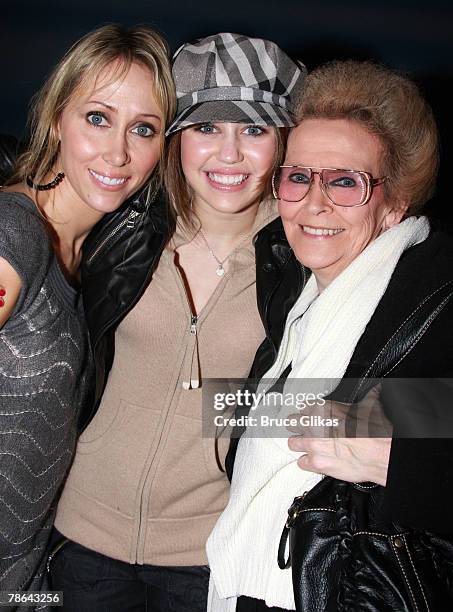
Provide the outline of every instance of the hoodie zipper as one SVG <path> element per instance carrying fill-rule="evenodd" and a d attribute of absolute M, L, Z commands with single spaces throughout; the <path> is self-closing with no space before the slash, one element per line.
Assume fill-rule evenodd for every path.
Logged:
<path fill-rule="evenodd" d="M 145 536 L 143 532 L 146 523 L 147 509 L 149 502 L 149 495 L 145 501 L 144 493 L 149 474 L 149 470 L 159 450 L 161 439 L 160 439 L 157 445 L 155 454 L 151 463 L 148 467 L 148 471 L 141 488 L 140 497 L 138 522 L 138 526 L 134 535 L 135 541 L 134 563 L 143 563 L 142 556 L 139 551 L 141 544 L 144 540 Z M 176 270 L 185 292 L 186 301 L 190 315 L 189 334 L 196 337 L 194 339 L 197 343 L 198 321 L 198 316 L 193 313 L 188 293 L 184 282 L 180 272 Z M 192 389 L 190 374 L 186 385 L 185 386 L 183 380 L 183 388 L 188 389 Z M 162 436 L 163 429 L 165 428 L 165 422 L 159 435 Z M 168 416 L 168 412 L 165 421 L 166 423 Z"/>

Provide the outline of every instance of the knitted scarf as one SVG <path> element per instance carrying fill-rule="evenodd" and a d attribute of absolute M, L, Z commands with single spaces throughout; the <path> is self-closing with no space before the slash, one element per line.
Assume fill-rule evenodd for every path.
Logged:
<path fill-rule="evenodd" d="M 295 606 L 290 570 L 279 570 L 277 563 L 277 550 L 287 511 L 294 498 L 313 487 L 323 476 L 299 469 L 297 461 L 300 454 L 289 450 L 286 438 L 271 437 L 265 430 L 259 438 L 256 432 L 249 431 L 242 437 L 237 451 L 229 504 L 220 517 L 207 543 L 207 550 L 211 572 L 208 612 L 233 612 L 236 607 L 236 597 L 243 595 L 264 600 L 267 606 L 294 610 Z M 384 293 L 402 253 L 411 246 L 425 240 L 429 232 L 429 223 L 425 217 L 411 217 L 384 232 L 364 249 L 361 254 L 318 295 L 316 280 L 313 274 L 289 314 L 277 359 L 264 378 L 276 380 L 291 362 L 293 367 L 284 386 L 291 385 L 291 379 L 330 379 L 342 379 L 356 346 Z"/>

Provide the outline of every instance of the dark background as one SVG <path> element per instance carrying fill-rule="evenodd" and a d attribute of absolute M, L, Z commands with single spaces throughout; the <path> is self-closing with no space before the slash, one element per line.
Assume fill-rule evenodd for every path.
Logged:
<path fill-rule="evenodd" d="M 221 31 L 233 31 L 274 40 L 291 55 L 302 60 L 309 70 L 329 59 L 372 59 L 411 75 L 417 82 L 433 108 L 439 124 L 442 146 L 442 162 L 438 192 L 428 208 L 429 214 L 453 230 L 453 213 L 450 194 L 448 160 L 452 159 L 450 136 L 452 132 L 451 104 L 453 77 L 453 3 L 439 0 L 379 0 L 372 2 L 322 0 L 316 3 L 303 0 L 162 0 L 156 2 L 140 0 L 46 0 L 33 2 L 24 0 L 3 0 L 0 4 L 0 59 L 1 83 L 0 108 L 0 133 L 8 133 L 24 139 L 27 108 L 31 96 L 40 86 L 52 66 L 75 40 L 88 31 L 107 22 L 118 22 L 128 25 L 146 23 L 158 29 L 168 40 L 173 51 L 183 42 Z"/>

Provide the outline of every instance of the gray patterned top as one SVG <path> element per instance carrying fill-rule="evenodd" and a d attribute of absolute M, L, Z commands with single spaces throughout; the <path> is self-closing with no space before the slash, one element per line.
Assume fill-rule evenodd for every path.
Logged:
<path fill-rule="evenodd" d="M 46 546 L 52 524 L 58 493 L 71 461 L 76 439 L 76 422 L 79 408 L 87 396 L 90 367 L 88 338 L 84 322 L 80 295 L 66 282 L 56 259 L 45 227 L 32 201 L 22 194 L 0 192 L 0 255 L 14 267 L 22 279 L 22 289 L 14 312 L 0 332 L 0 590 L 39 590 L 46 587 L 45 576 Z"/>

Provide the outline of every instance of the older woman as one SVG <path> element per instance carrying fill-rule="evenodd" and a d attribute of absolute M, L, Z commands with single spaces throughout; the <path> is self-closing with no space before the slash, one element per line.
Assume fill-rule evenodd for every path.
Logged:
<path fill-rule="evenodd" d="M 438 160 L 436 125 L 429 108 L 412 82 L 372 63 L 337 62 L 316 70 L 308 77 L 300 107 L 300 122 L 290 135 L 285 163 L 275 175 L 274 183 L 284 230 L 295 257 L 311 274 L 296 302 L 282 293 L 293 281 L 302 287 L 303 279 L 291 254 L 281 255 L 273 264 L 280 290 L 268 289 L 267 322 L 268 340 L 257 356 L 255 374 L 271 379 L 286 378 L 283 389 L 294 390 L 301 380 L 363 378 L 374 375 L 400 377 L 451 377 L 453 370 L 453 346 L 451 288 L 453 281 L 453 246 L 451 238 L 430 228 L 428 220 L 418 214 L 433 190 Z M 208 542 L 208 555 L 215 585 L 213 610 L 226 602 L 226 609 L 235 609 L 234 598 L 239 596 L 237 610 L 295 609 L 290 573 L 279 570 L 275 559 L 287 510 L 293 498 L 314 486 L 323 474 L 351 482 L 371 482 L 383 487 L 382 515 L 405 526 L 448 532 L 452 530 L 445 502 L 450 496 L 452 445 L 449 440 L 377 439 L 335 439 L 295 437 L 289 440 L 272 438 L 244 435 L 237 450 L 230 502 Z M 284 317 L 292 303 L 275 362 L 267 372 L 259 364 L 267 364 L 280 340 L 281 318 L 273 303 L 277 300 Z M 278 221 L 261 232 L 256 244 L 275 241 Z M 366 610 L 383 610 L 385 593 L 377 594 Z M 258 539 L 255 534 L 257 523 L 262 533 Z M 325 586 L 322 573 L 316 582 Z"/>
<path fill-rule="evenodd" d="M 144 27 L 126 29 L 111 24 L 89 33 L 68 51 L 53 71 L 34 101 L 30 144 L 18 162 L 14 175 L 0 195 L 0 591 L 37 591 L 45 584 L 46 548 L 55 513 L 57 495 L 73 457 L 80 406 L 90 397 L 92 366 L 79 282 L 79 268 L 84 240 L 95 224 L 107 213 L 112 213 L 137 192 L 153 190 L 153 173 L 161 154 L 165 127 L 173 111 L 175 96 L 165 41 L 151 29 Z M 44 597 L 26 601 L 44 605 L 50 602 Z M 17 607 L 21 600 L 12 599 L 11 607 Z"/>

